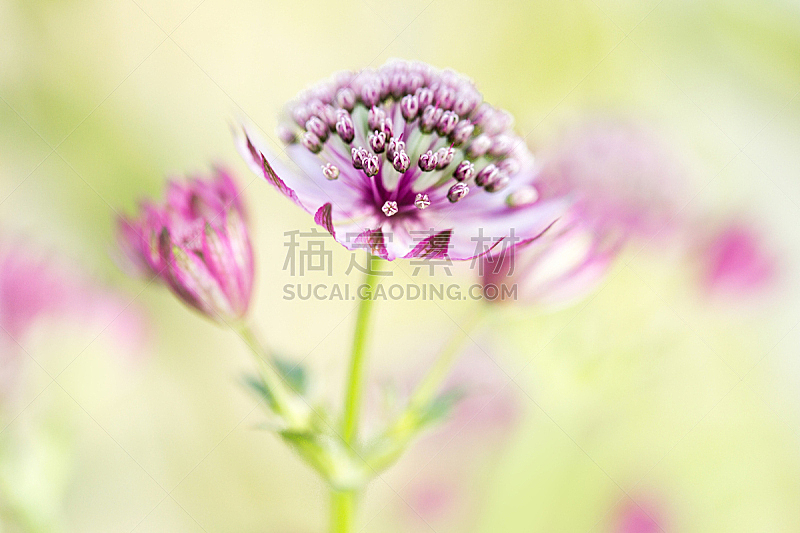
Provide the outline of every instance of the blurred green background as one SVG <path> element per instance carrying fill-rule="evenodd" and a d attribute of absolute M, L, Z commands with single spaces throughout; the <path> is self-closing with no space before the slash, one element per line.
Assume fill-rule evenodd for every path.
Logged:
<path fill-rule="evenodd" d="M 141 197 L 160 195 L 166 176 L 202 171 L 219 161 L 237 173 L 251 213 L 259 268 L 254 320 L 271 344 L 314 370 L 321 395 L 338 398 L 354 316 L 352 302 L 284 302 L 282 284 L 297 281 L 283 270 L 285 231 L 311 228 L 312 219 L 247 171 L 234 148 L 229 125 L 248 119 L 272 138 L 280 110 L 299 90 L 337 70 L 378 66 L 393 57 L 418 59 L 463 72 L 475 79 L 487 101 L 511 111 L 534 149 L 565 126 L 587 114 L 621 116 L 652 124 L 673 140 L 693 170 L 683 200 L 688 212 L 748 213 L 780 253 L 783 275 L 778 296 L 756 306 L 713 303 L 699 296 L 691 263 L 630 249 L 593 297 L 553 314 L 529 309 L 502 309 L 476 340 L 498 382 L 488 397 L 513 396 L 515 422 L 500 432 L 486 431 L 479 416 L 431 435 L 371 487 L 362 510 L 363 531 L 620 532 L 620 512 L 632 501 L 651 510 L 664 532 L 800 532 L 800 328 L 800 302 L 795 268 L 800 252 L 800 8 L 791 2 L 642 0 L 347 2 L 258 2 L 250 0 L 0 0 L 0 235 L 25 239 L 73 258 L 108 285 L 118 287 L 151 318 L 151 331 L 142 354 L 120 361 L 102 330 L 84 336 L 51 324 L 37 332 L 31 353 L 58 382 L 31 364 L 8 431 L 19 435 L 32 457 L 17 490 L 64 531 L 311 532 L 325 528 L 328 499 L 323 486 L 271 433 L 258 429 L 265 416 L 238 381 L 251 362 L 235 334 L 209 325 L 160 288 L 127 277 L 114 263 L 114 212 L 131 212 Z M 392 302 L 379 304 L 370 371 L 376 382 L 408 380 L 420 372 L 474 302 Z M 350 254 L 331 246 L 341 282 Z"/>

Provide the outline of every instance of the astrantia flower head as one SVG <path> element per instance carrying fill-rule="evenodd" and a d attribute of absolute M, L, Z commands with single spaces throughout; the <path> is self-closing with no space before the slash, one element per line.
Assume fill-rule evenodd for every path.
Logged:
<path fill-rule="evenodd" d="M 225 322 L 241 318 L 248 309 L 253 285 L 254 265 L 252 248 L 245 220 L 245 212 L 235 184 L 227 172 L 217 169 L 211 178 L 195 178 L 185 183 L 175 180 L 169 183 L 165 202 L 160 205 L 145 202 L 137 219 L 120 218 L 118 234 L 120 245 L 132 264 L 144 275 L 156 276 L 187 304 L 213 319 Z"/>
<path fill-rule="evenodd" d="M 540 177 L 540 193 L 542 197 L 568 195 L 573 198 L 572 210 L 576 218 L 600 235 L 614 234 L 624 239 L 633 238 L 651 239 L 657 236 L 667 236 L 678 226 L 676 216 L 681 206 L 679 199 L 684 191 L 684 175 L 676 154 L 656 132 L 637 124 L 597 119 L 580 124 L 567 130 L 560 139 L 543 149 Z"/>
<path fill-rule="evenodd" d="M 568 214 L 551 227 L 540 242 L 523 243 L 517 247 L 504 249 L 497 254 L 483 257 L 482 276 L 485 299 L 493 302 L 511 299 L 548 306 L 563 306 L 580 299 L 592 291 L 605 277 L 622 244 L 621 239 L 602 239 L 589 228 L 572 220 Z"/>
<path fill-rule="evenodd" d="M 572 199 L 567 213 L 554 224 L 543 238 L 485 257 L 482 275 L 487 298 L 503 298 L 503 284 L 508 288 L 506 293 L 528 303 L 563 305 L 585 296 L 602 281 L 617 254 L 634 238 L 647 243 L 660 235 L 668 235 L 676 230 L 675 215 L 679 209 L 676 197 L 682 186 L 682 177 L 675 159 L 656 135 L 642 127 L 610 121 L 593 121 L 569 130 L 559 141 L 544 149 L 537 185 L 540 197 L 544 199 L 566 197 Z"/>
<path fill-rule="evenodd" d="M 561 201 L 540 201 L 534 180 L 533 157 L 520 137 L 513 133 L 511 115 L 484 102 L 471 80 L 450 70 L 441 71 L 421 62 L 392 61 L 381 68 L 342 73 L 302 93 L 288 108 L 287 116 L 278 133 L 297 170 L 283 166 L 247 128 L 238 146 L 251 167 L 285 195 L 305 209 L 342 244 L 351 249 L 368 247 L 373 254 L 390 260 L 400 257 L 444 257 L 467 259 L 480 255 L 511 235 L 525 239 L 539 234 L 560 215 Z"/>

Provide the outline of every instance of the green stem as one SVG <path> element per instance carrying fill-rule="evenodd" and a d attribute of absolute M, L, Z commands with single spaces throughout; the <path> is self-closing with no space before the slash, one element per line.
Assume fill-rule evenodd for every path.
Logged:
<path fill-rule="evenodd" d="M 365 351 L 370 323 L 371 312 L 374 301 L 372 294 L 373 287 L 377 284 L 377 279 L 374 266 L 381 260 L 368 254 L 367 265 L 367 271 L 364 282 L 370 293 L 367 297 L 360 300 L 356 321 L 345 400 L 342 437 L 347 446 L 352 446 L 356 440 L 359 416 L 362 400 L 365 363 Z"/>
<path fill-rule="evenodd" d="M 238 329 L 240 334 L 250 349 L 255 359 L 262 379 L 271 396 L 270 399 L 270 407 L 278 414 L 291 419 L 293 415 L 292 402 L 290 401 L 291 395 L 283 379 L 275 369 L 271 361 L 271 356 L 268 350 L 259 341 L 255 333 L 249 325 L 245 324 Z"/>
<path fill-rule="evenodd" d="M 368 253 L 367 260 L 367 272 L 363 282 L 370 294 L 364 295 L 360 292 L 360 301 L 356 320 L 345 399 L 342 432 L 342 439 L 348 448 L 352 448 L 356 444 L 359 415 L 361 408 L 364 384 L 366 356 L 366 348 L 373 304 L 372 292 L 378 281 L 375 266 L 380 261 Z M 358 495 L 356 491 L 340 491 L 332 488 L 331 493 L 330 525 L 331 533 L 350 533 L 353 529 L 355 517 L 356 500 Z"/>
<path fill-rule="evenodd" d="M 349 491 L 339 491 L 333 490 L 331 493 L 331 512 L 330 533 L 347 533 L 352 532 L 355 514 L 355 504 L 356 496 L 355 492 Z"/>

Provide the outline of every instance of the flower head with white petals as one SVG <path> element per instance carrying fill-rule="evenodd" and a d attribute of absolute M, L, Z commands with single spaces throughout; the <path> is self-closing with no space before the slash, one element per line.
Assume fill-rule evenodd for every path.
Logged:
<path fill-rule="evenodd" d="M 559 217 L 564 207 L 562 200 L 540 200 L 536 192 L 533 157 L 520 137 L 513 133 L 511 115 L 484 102 L 471 80 L 450 70 L 442 71 L 420 62 L 393 61 L 380 68 L 341 73 L 303 92 L 289 107 L 279 135 L 295 168 L 286 165 L 276 157 L 246 128 L 238 147 L 254 171 L 311 214 L 339 242 L 352 250 L 367 245 L 373 254 L 389 260 L 401 257 L 446 257 L 463 260 L 481 255 L 513 234 L 527 240 L 538 235 Z M 475 243 L 487 236 L 491 241 L 482 248 Z"/>

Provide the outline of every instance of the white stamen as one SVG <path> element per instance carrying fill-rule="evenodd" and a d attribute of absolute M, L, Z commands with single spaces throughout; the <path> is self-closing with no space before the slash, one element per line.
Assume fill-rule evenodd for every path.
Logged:
<path fill-rule="evenodd" d="M 387 217 L 390 217 L 394 215 L 398 212 L 398 206 L 396 201 L 386 201 L 383 206 L 382 210 Z"/>

